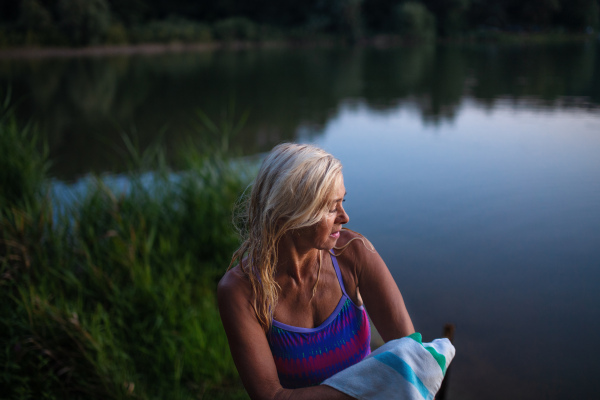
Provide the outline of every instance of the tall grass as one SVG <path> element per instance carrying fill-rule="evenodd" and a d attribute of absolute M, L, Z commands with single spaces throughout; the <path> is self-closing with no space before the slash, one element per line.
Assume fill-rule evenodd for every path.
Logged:
<path fill-rule="evenodd" d="M 231 208 L 245 185 L 244 174 L 225 157 L 217 155 L 189 157 L 186 171 L 175 174 L 156 159 L 156 169 L 151 172 L 131 172 L 127 188 L 116 192 L 103 178 L 91 179 L 85 195 L 63 208 L 57 208 L 45 185 L 48 159 L 36 143 L 35 129 L 18 126 L 6 101 L 0 121 L 0 174 L 2 180 L 0 209 L 0 397 L 10 399 L 119 399 L 124 398 L 159 399 L 248 398 L 239 382 L 216 307 L 215 292 L 216 282 L 225 270 L 237 241 L 231 222 Z"/>

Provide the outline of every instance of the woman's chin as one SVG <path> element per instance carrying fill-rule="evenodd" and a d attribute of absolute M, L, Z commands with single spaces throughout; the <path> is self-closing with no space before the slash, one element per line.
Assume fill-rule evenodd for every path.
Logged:
<path fill-rule="evenodd" d="M 326 243 L 325 246 L 328 251 L 334 248 L 336 245 L 339 238 L 339 234 L 338 237 L 335 237 L 331 235 L 330 234 L 329 239 Z"/>

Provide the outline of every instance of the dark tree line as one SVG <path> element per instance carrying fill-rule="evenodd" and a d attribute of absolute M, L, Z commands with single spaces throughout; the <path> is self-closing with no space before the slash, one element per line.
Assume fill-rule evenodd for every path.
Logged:
<path fill-rule="evenodd" d="M 600 27 L 600 0 L 322 0 L 221 0 L 217 1 L 197 0 L 0 0 L 0 46 L 19 44 L 68 44 L 81 45 L 101 43 L 117 43 L 162 41 L 253 40 L 305 37 L 312 35 L 332 35 L 354 40 L 380 34 L 422 37 L 452 37 L 479 32 L 545 32 L 549 31 L 570 32 L 594 32 Z"/>

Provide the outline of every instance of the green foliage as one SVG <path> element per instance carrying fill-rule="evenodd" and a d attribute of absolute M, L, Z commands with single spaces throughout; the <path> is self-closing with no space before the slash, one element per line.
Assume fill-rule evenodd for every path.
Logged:
<path fill-rule="evenodd" d="M 156 21 L 136 26 L 131 30 L 131 37 L 133 42 L 140 43 L 148 42 L 153 43 L 160 43 L 181 42 L 185 43 L 200 42 L 209 42 L 212 38 L 212 32 L 208 25 L 192 21 L 178 17 L 172 17 L 165 20 Z"/>
<path fill-rule="evenodd" d="M 155 10 L 156 4 L 146 0 L 107 0 L 114 18 L 127 26 L 138 25 L 153 18 L 156 12 Z"/>
<path fill-rule="evenodd" d="M 592 32 L 600 27 L 600 4 L 598 0 L 536 0 L 528 1 L 506 0 L 345 0 L 267 1 L 257 2 L 237 0 L 222 2 L 200 2 L 193 0 L 152 1 L 136 0 L 22 0 L 0 3 L 0 47 L 19 46 L 114 44 L 135 43 L 208 42 L 214 39 L 225 42 L 237 41 L 292 40 L 322 40 L 341 39 L 347 42 L 357 42 L 367 34 L 371 36 L 382 34 L 396 35 L 404 30 L 397 21 L 408 18 L 407 35 L 411 37 L 430 37 L 428 13 L 433 14 L 436 35 L 445 38 L 464 37 L 488 39 L 495 36 L 495 31 L 523 34 L 551 33 L 562 30 L 573 33 Z"/>
<path fill-rule="evenodd" d="M 52 11 L 39 0 L 24 0 L 19 3 L 18 16 L 12 25 L 8 26 L 5 33 L 0 28 L 0 46 L 7 46 L 17 44 L 23 44 L 29 46 L 39 46 L 60 43 L 63 39 L 61 33 L 58 29 L 51 12 Z"/>
<path fill-rule="evenodd" d="M 397 5 L 393 10 L 393 19 L 396 32 L 406 37 L 419 40 L 428 39 L 433 39 L 435 36 L 435 17 L 421 3 L 415 2 L 408 2 Z"/>
<path fill-rule="evenodd" d="M 258 39 L 258 26 L 252 21 L 243 17 L 232 17 L 215 22 L 213 26 L 213 30 L 216 38 L 223 41 L 228 42 L 236 40 L 241 40 L 250 41 Z"/>
<path fill-rule="evenodd" d="M 35 152 L 35 130 L 16 127 L 6 106 L 0 125 L 2 154 L 16 153 L 9 161 L 2 157 L 2 187 L 6 192 L 0 207 L 0 381 L 3 397 L 30 399 L 119 399 L 129 397 L 144 399 L 247 398 L 239 383 L 216 307 L 215 288 L 238 241 L 230 221 L 233 205 L 244 186 L 243 171 L 217 152 L 207 156 L 199 152 L 184 172 L 175 173 L 165 168 L 159 152 L 133 157 L 156 166 L 153 172 L 133 172 L 128 175 L 128 187 L 117 190 L 109 179 L 89 179 L 85 196 L 72 198 L 72 203 L 58 205 L 54 197 L 43 195 L 46 156 Z"/>
<path fill-rule="evenodd" d="M 9 207 L 13 206 L 21 208 L 34 205 L 39 199 L 42 193 L 46 173 L 49 166 L 46 156 L 48 152 L 46 147 L 38 143 L 38 138 L 34 133 L 31 125 L 19 126 L 10 102 L 10 90 L 1 104 L 0 102 L 0 154 L 3 154 L 0 158 L 0 210 L 5 210 Z"/>
<path fill-rule="evenodd" d="M 120 23 L 115 23 L 110 26 L 106 33 L 105 39 L 105 43 L 110 44 L 125 44 L 129 42 L 129 39 L 127 31 L 124 26 Z"/>
<path fill-rule="evenodd" d="M 58 18 L 60 28 L 70 39 L 75 45 L 97 44 L 103 40 L 110 26 L 110 10 L 106 0 L 59 0 L 57 7 Z"/>
<path fill-rule="evenodd" d="M 235 107 L 235 103 L 232 98 L 229 102 L 228 107 L 221 111 L 219 121 L 214 121 L 201 110 L 197 110 L 196 115 L 198 117 L 194 124 L 195 131 L 204 133 L 207 138 L 202 145 L 213 153 L 222 154 L 226 154 L 231 151 L 230 146 L 230 142 L 238 136 L 245 124 L 249 115 L 249 111 L 244 111 L 239 118 L 236 118 Z M 186 157 L 187 160 L 193 160 L 194 152 L 191 152 L 192 157 Z M 192 162 L 192 165 L 196 163 Z"/>
<path fill-rule="evenodd" d="M 52 28 L 53 22 L 51 13 L 37 0 L 23 0 L 21 4 L 20 19 L 20 24 L 27 29 L 37 29 L 41 31 L 46 31 Z"/>

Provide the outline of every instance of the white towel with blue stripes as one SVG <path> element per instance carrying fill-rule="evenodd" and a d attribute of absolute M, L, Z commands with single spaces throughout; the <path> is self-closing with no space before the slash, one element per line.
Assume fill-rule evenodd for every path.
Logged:
<path fill-rule="evenodd" d="M 322 384 L 332 387 L 357 399 L 364 400 L 387 400 L 391 399 L 414 400 L 433 399 L 440 387 L 447 369 L 455 354 L 455 348 L 448 339 L 437 339 L 429 343 L 422 343 L 421 333 L 415 333 L 409 336 L 386 343 L 360 362 L 340 372 L 325 380 Z"/>

